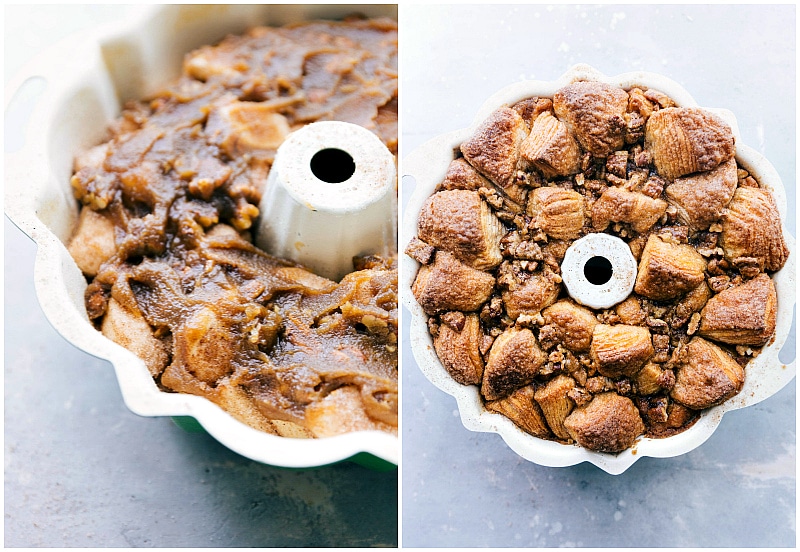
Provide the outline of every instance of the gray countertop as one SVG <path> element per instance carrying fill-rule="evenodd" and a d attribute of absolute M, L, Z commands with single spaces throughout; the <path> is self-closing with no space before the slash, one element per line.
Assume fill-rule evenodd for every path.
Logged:
<path fill-rule="evenodd" d="M 4 542 L 7 547 L 163 547 L 396 546 L 398 541 L 398 471 L 377 472 L 349 463 L 309 470 L 287 470 L 255 463 L 232 452 L 204 433 L 186 433 L 169 418 L 141 418 L 126 409 L 111 365 L 74 348 L 52 329 L 38 306 L 33 285 L 34 244 L 6 219 L 4 223 L 4 384 L 5 415 L 4 436 Z M 5 83 L 33 56 L 68 34 L 125 17 L 132 6 L 5 6 Z"/>
<path fill-rule="evenodd" d="M 469 432 L 461 425 L 455 400 L 432 385 L 415 365 L 408 339 L 408 312 L 404 310 L 403 377 L 402 542 L 404 546 L 491 546 L 495 547 L 574 546 L 611 547 L 796 546 L 796 380 L 763 403 L 727 414 L 713 436 L 693 452 L 669 459 L 642 458 L 620 476 L 612 476 L 587 463 L 567 468 L 540 467 L 520 458 L 495 434 Z M 401 10 L 401 159 L 430 138 L 470 125 L 479 107 L 494 91 L 524 79 L 554 80 L 576 63 L 587 63 L 608 75 L 638 70 L 662 73 L 683 85 L 701 106 L 727 108 L 736 113 L 743 141 L 766 156 L 777 169 L 787 189 L 790 231 L 795 234 L 796 176 L 795 6 L 501 6 L 462 5 L 458 6 L 404 6 Z M 795 336 L 793 328 L 781 359 L 794 360 Z M 409 199 L 414 181 L 403 181 L 403 204 Z"/>

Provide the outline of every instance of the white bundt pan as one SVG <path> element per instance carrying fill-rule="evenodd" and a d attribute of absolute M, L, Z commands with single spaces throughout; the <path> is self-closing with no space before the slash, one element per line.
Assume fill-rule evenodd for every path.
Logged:
<path fill-rule="evenodd" d="M 184 428 L 199 424 L 225 446 L 252 460 L 279 467 L 300 468 L 323 466 L 348 459 L 374 469 L 393 469 L 399 461 L 399 438 L 382 432 L 358 432 L 322 439 L 294 439 L 269 435 L 244 425 L 204 398 L 190 395 L 160 392 L 140 358 L 101 335 L 89 322 L 84 305 L 85 280 L 65 247 L 77 220 L 78 205 L 72 194 L 70 179 L 74 156 L 101 141 L 109 123 L 120 114 L 120 107 L 126 100 L 144 98 L 180 73 L 183 56 L 195 48 L 216 42 L 232 33 L 240 33 L 257 24 L 276 25 L 322 18 L 339 18 L 355 12 L 396 18 L 395 6 L 345 5 L 285 6 L 253 5 L 175 5 L 145 7 L 136 18 L 118 27 L 106 27 L 90 35 L 73 36 L 38 57 L 10 82 L 6 90 L 6 115 L 11 99 L 19 90 L 25 97 L 40 92 L 24 130 L 25 144 L 19 151 L 5 153 L 5 214 L 38 245 L 34 270 L 35 286 L 40 305 L 51 324 L 65 339 L 90 354 L 112 362 L 128 409 L 141 416 L 173 416 Z"/>
<path fill-rule="evenodd" d="M 416 261 L 405 255 L 401 255 L 400 291 L 405 305 L 411 313 L 411 346 L 418 365 L 428 379 L 437 387 L 456 398 L 463 426 L 472 431 L 498 433 L 513 450 L 525 459 L 544 466 L 563 467 L 588 461 L 612 475 L 621 474 L 640 458 L 647 456 L 661 458 L 678 456 L 697 448 L 710 437 L 726 412 L 753 405 L 773 395 L 795 377 L 795 362 L 785 365 L 777 358 L 790 330 L 795 302 L 795 266 L 794 239 L 783 224 L 783 233 L 791 253 L 784 268 L 772 276 L 778 293 L 777 329 L 774 340 L 747 366 L 745 383 L 741 392 L 723 404 L 705 411 L 691 428 L 675 436 L 662 439 L 640 438 L 632 448 L 617 454 L 593 452 L 575 445 L 562 444 L 534 437 L 522 431 L 507 418 L 484 408 L 477 386 L 463 386 L 453 380 L 438 360 L 427 327 L 427 317 L 412 295 L 411 287 L 419 267 Z M 573 82 L 588 80 L 618 85 L 626 89 L 638 86 L 660 90 L 669 96 L 680 106 L 697 106 L 696 102 L 679 84 L 658 74 L 634 72 L 609 77 L 582 63 L 573 67 L 556 81 L 523 81 L 500 90 L 483 104 L 470 127 L 440 136 L 424 144 L 403 159 L 401 175 L 415 178 L 416 188 L 404 211 L 400 250 L 403 251 L 417 231 L 417 220 L 424 202 L 442 180 L 457 148 L 493 110 L 533 96 L 552 97 L 557 90 Z M 736 137 L 736 161 L 773 193 L 782 221 L 786 216 L 786 196 L 780 177 L 768 160 L 741 142 L 735 118 L 729 110 L 709 109 L 722 118 L 731 126 Z"/>

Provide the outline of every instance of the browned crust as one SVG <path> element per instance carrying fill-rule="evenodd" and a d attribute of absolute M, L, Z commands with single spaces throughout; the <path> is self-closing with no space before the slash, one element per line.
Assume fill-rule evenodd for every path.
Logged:
<path fill-rule="evenodd" d="M 566 176 L 580 172 L 581 150 L 576 141 L 568 129 L 566 124 L 560 121 L 549 112 L 544 112 L 538 116 L 534 122 L 531 132 L 521 145 L 520 152 L 522 158 L 542 173 L 544 177 L 550 179 L 557 176 Z"/>
<path fill-rule="evenodd" d="M 638 410 L 630 399 L 612 392 L 607 392 L 595 396 L 589 404 L 583 407 L 575 409 L 565 420 L 565 426 L 571 437 L 580 445 L 588 449 L 603 452 L 619 452 L 630 448 L 634 443 L 637 437 L 646 431 Z"/>
<path fill-rule="evenodd" d="M 517 111 L 507 107 L 502 107 L 491 114 L 476 130 L 473 135 L 461 144 L 460 149 L 466 160 L 485 176 L 501 188 L 505 189 L 514 183 L 519 155 L 519 149 L 528 132 L 527 126 Z"/>
<path fill-rule="evenodd" d="M 583 148 L 595 156 L 604 158 L 624 145 L 624 133 L 625 125 L 624 116 L 628 102 L 628 93 L 618 87 L 598 82 L 577 82 L 560 89 L 554 96 L 553 101 L 555 113 L 569 128 Z"/>
<path fill-rule="evenodd" d="M 551 438 L 552 434 L 539 405 L 534 400 L 534 385 L 528 385 L 516 390 L 506 397 L 486 403 L 486 409 L 504 415 L 524 431 L 536 437 L 545 438 Z"/>
<path fill-rule="evenodd" d="M 701 320 L 698 334 L 728 344 L 763 346 L 770 340 L 776 328 L 777 308 L 777 294 L 773 281 L 767 274 L 761 273 L 757 277 L 742 284 L 722 291 L 708 300 L 701 313 Z"/>
<path fill-rule="evenodd" d="M 737 173 L 737 165 L 735 159 L 730 159 L 713 170 L 685 177 L 678 178 L 666 188 L 666 194 L 670 203 L 676 206 L 678 219 L 689 227 L 693 231 L 708 229 L 711 224 L 719 220 L 725 208 L 732 198 L 738 182 Z"/>
<path fill-rule="evenodd" d="M 535 220 L 534 224 L 552 238 L 573 240 L 580 236 L 585 221 L 584 206 L 584 197 L 577 191 L 551 186 L 537 188 L 531 193 L 528 204 L 527 213 Z"/>
<path fill-rule="evenodd" d="M 611 221 L 618 222 L 630 223 L 634 231 L 642 233 L 650 229 L 662 216 L 666 212 L 667 202 L 661 199 L 649 197 L 641 193 L 615 187 L 609 187 L 594 204 L 591 211 L 593 228 L 600 231 L 605 230 Z"/>
<path fill-rule="evenodd" d="M 497 266 L 502 260 L 499 243 L 504 231 L 502 224 L 491 211 L 477 192 L 466 190 L 448 190 L 435 193 L 425 202 L 418 220 L 418 237 L 435 248 L 448 251 L 460 260 L 478 269 L 485 269 Z"/>
<path fill-rule="evenodd" d="M 658 173 L 669 180 L 700 171 L 709 171 L 733 157 L 735 153 L 735 142 L 733 134 L 729 126 L 716 116 L 705 110 L 698 108 L 683 108 L 671 107 L 654 112 L 647 121 L 645 139 L 646 147 L 652 151 Z"/>
<path fill-rule="evenodd" d="M 495 297 L 477 315 L 484 333 L 477 347 L 494 369 L 484 371 L 481 389 L 487 410 L 504 414 L 530 434 L 564 442 L 574 441 L 591 450 L 615 452 L 629 448 L 644 431 L 661 438 L 690 428 L 702 409 L 724 401 L 741 390 L 747 351 L 718 346 L 696 335 L 734 345 L 764 346 L 775 333 L 776 294 L 755 287 L 773 284 L 766 274 L 747 281 L 772 266 L 782 267 L 787 254 L 773 197 L 735 161 L 735 139 L 725 122 L 701 108 L 680 108 L 660 91 L 623 90 L 583 81 L 559 90 L 551 104 L 534 97 L 511 106 L 532 130 L 516 149 L 517 118 L 500 110 L 484 121 L 482 143 L 472 136 L 474 167 L 466 156 L 453 162 L 439 189 L 474 189 L 511 231 L 500 241 L 504 259 L 496 275 Z M 634 294 L 614 308 L 602 311 L 586 309 L 567 299 L 557 301 L 561 291 L 559 266 L 570 243 L 588 231 L 607 231 L 626 240 L 639 264 Z M 529 328 L 544 359 L 533 375 L 520 368 L 531 360 L 501 351 L 517 332 Z M 746 315 L 716 315 L 727 289 L 750 307 Z M 505 165 L 505 177 L 515 174 L 513 181 L 488 176 L 502 164 L 492 156 L 502 149 L 513 152 Z M 743 278 L 757 297 L 741 295 Z M 568 417 L 583 424 L 568 432 L 565 422 Z M 502 383 L 495 390 L 487 382 L 489 373 Z M 439 322 L 434 320 L 430 330 L 435 337 Z M 481 158 L 479 150 L 488 145 L 489 154 Z M 622 106 L 615 105 L 614 96 L 625 99 Z M 724 240 L 725 224 L 730 225 L 728 240 Z M 713 318 L 721 327 L 709 329 Z"/>
<path fill-rule="evenodd" d="M 771 194 L 768 190 L 759 188 L 739 187 L 735 192 L 732 200 L 722 218 L 722 232 L 720 236 L 720 242 L 727 259 L 734 262 L 742 258 L 751 258 L 757 261 L 759 269 L 773 272 L 781 269 L 787 260 L 789 253 L 783 235 L 780 216 Z"/>
<path fill-rule="evenodd" d="M 506 396 L 515 390 L 531 382 L 545 361 L 545 356 L 538 343 L 536 338 L 530 330 L 510 328 L 501 334 L 493 343 L 485 369 L 482 383 L 481 392 L 487 400 L 494 400 Z"/>
<path fill-rule="evenodd" d="M 459 331 L 446 324 L 441 324 L 438 335 L 434 339 L 434 348 L 444 367 L 454 380 L 463 385 L 479 384 L 482 380 L 484 366 L 484 362 L 479 352 L 479 345 L 483 334 L 481 330 L 478 316 L 474 314 L 466 315 L 463 328 Z"/>
<path fill-rule="evenodd" d="M 481 187 L 491 187 L 492 183 L 484 177 L 471 165 L 463 158 L 459 158 L 452 161 L 440 186 L 441 190 L 453 190 L 457 189 L 478 191 Z"/>
<path fill-rule="evenodd" d="M 727 353 L 716 345 L 700 337 L 695 337 L 689 342 L 687 360 L 677 371 L 675 385 L 672 389 L 670 394 L 673 399 L 693 409 L 704 409 L 721 403 L 735 395 L 740 391 L 744 383 L 745 374 L 743 368 Z"/>
<path fill-rule="evenodd" d="M 671 243 L 663 240 L 657 235 L 653 234 L 649 237 L 641 257 L 634 289 L 636 293 L 652 299 L 661 301 L 676 298 L 695 288 L 705 280 L 706 261 L 691 245 Z"/>
<path fill-rule="evenodd" d="M 418 302 L 429 315 L 437 314 L 444 311 L 455 310 L 469 312 L 478 309 L 490 296 L 494 288 L 495 280 L 491 274 L 472 268 L 458 261 L 453 255 L 446 251 L 437 251 L 432 264 L 421 267 L 412 286 L 412 292 Z"/>
<path fill-rule="evenodd" d="M 543 413 L 552 432 L 561 440 L 570 440 L 570 435 L 563 423 L 575 406 L 574 401 L 568 397 L 568 393 L 576 386 L 575 380 L 568 376 L 561 374 L 550 380 L 544 385 L 538 388 L 534 394 L 534 398 L 541 408 Z"/>
<path fill-rule="evenodd" d="M 591 347 L 591 356 L 597 364 L 599 372 L 607 377 L 632 376 L 655 354 L 649 328 L 619 324 L 615 325 L 597 324 L 594 329 Z"/>
<path fill-rule="evenodd" d="M 574 352 L 585 352 L 590 349 L 594 328 L 598 323 L 593 313 L 584 307 L 578 305 L 570 300 L 560 300 L 543 311 L 543 317 L 546 325 L 551 327 L 555 332 L 557 340 L 565 347 Z"/>
<path fill-rule="evenodd" d="M 561 289 L 561 280 L 559 276 L 550 271 L 536 272 L 519 287 L 502 291 L 502 297 L 508 316 L 515 321 L 522 314 L 534 315 L 540 313 L 542 309 L 554 303 L 557 299 Z"/>

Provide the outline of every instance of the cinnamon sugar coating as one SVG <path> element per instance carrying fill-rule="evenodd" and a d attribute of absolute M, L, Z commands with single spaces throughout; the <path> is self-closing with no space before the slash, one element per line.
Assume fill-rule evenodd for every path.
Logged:
<path fill-rule="evenodd" d="M 521 154 L 522 158 L 539 170 L 545 177 L 566 176 L 579 172 L 581 159 L 580 148 L 565 124 L 559 120 L 548 111 L 539 115 L 534 122 L 530 133 L 521 146 Z"/>
<path fill-rule="evenodd" d="M 460 260 L 478 269 L 493 268 L 501 262 L 502 258 L 499 246 L 499 241 L 504 232 L 501 224 L 477 192 L 466 190 L 450 190 L 436 193 L 427 200 L 420 215 L 418 223 L 418 235 L 422 240 L 438 249 L 448 251 Z"/>
<path fill-rule="evenodd" d="M 476 191 L 483 187 L 491 187 L 490 181 L 483 176 L 471 165 L 463 158 L 454 159 L 449 166 L 444 179 L 441 184 L 441 190 L 454 190 L 456 189 Z"/>
<path fill-rule="evenodd" d="M 515 390 L 531 382 L 545 361 L 545 356 L 540 347 L 536 338 L 529 329 L 512 329 L 501 334 L 493 343 L 484 372 L 481 388 L 481 392 L 487 400 L 494 400 L 506 396 Z"/>
<path fill-rule="evenodd" d="M 552 435 L 541 409 L 534 399 L 534 385 L 528 385 L 518 389 L 506 397 L 485 402 L 487 409 L 505 416 L 511 420 L 524 431 L 532 435 L 543 438 L 550 438 Z"/>
<path fill-rule="evenodd" d="M 651 234 L 642 253 L 638 269 L 638 273 L 634 288 L 635 292 L 645 297 L 661 301 L 675 298 L 684 294 L 697 286 L 705 280 L 706 261 L 694 248 L 686 244 L 672 243 L 665 241 L 657 235 Z"/>
<path fill-rule="evenodd" d="M 515 110 L 508 108 L 500 108 L 494 112 L 478 127 L 473 135 L 461 144 L 461 151 L 468 162 L 490 180 L 503 189 L 512 185 L 515 177 L 521 144 L 528 134 L 528 128 L 522 118 Z"/>
<path fill-rule="evenodd" d="M 645 327 L 622 325 L 624 324 L 612 325 L 598 324 L 594 329 L 591 345 L 591 355 L 597 364 L 599 373 L 609 377 L 615 377 L 623 375 L 630 376 L 635 374 L 654 354 L 650 331 Z"/>
<path fill-rule="evenodd" d="M 692 230 L 706 230 L 713 223 L 719 220 L 725 208 L 732 198 L 737 185 L 737 165 L 734 159 L 730 159 L 712 170 L 684 177 L 678 178 L 666 188 L 666 193 L 669 203 L 677 207 L 677 218 Z"/>
<path fill-rule="evenodd" d="M 643 433 L 645 428 L 638 410 L 630 399 L 613 392 L 598 394 L 587 406 L 577 409 L 566 418 L 564 424 L 571 437 L 579 444 L 588 449 L 605 452 L 619 452 L 631 447 L 637 437 Z"/>
<path fill-rule="evenodd" d="M 585 352 L 589 350 L 594 329 L 598 322 L 591 310 L 578 304 L 571 300 L 565 299 L 557 302 L 543 311 L 544 323 L 542 329 L 554 340 L 573 352 Z"/>
<path fill-rule="evenodd" d="M 628 94 L 620 88 L 599 82 L 577 82 L 563 88 L 554 95 L 553 102 L 555 113 L 569 128 L 584 149 L 596 157 L 607 157 L 610 153 L 624 146 L 624 136 L 623 131 L 625 127 L 624 117 L 628 103 Z"/>
<path fill-rule="evenodd" d="M 460 329 L 447 324 L 442 324 L 439 329 L 438 334 L 434 339 L 434 346 L 437 354 L 448 373 L 458 382 L 464 385 L 479 384 L 483 377 L 484 362 L 479 350 L 482 335 L 478 315 L 470 314 L 464 317 L 464 322 Z"/>
<path fill-rule="evenodd" d="M 572 377 L 561 374 L 550 380 L 535 392 L 534 397 L 540 407 L 551 430 L 559 439 L 569 440 L 570 435 L 564 424 L 567 417 L 575 407 L 575 403 L 569 396 L 570 391 L 575 388 L 576 383 Z"/>
<path fill-rule="evenodd" d="M 735 153 L 734 136 L 729 126 L 718 117 L 705 110 L 698 108 L 681 108 L 676 107 L 658 110 L 647 119 L 645 145 L 652 152 L 656 168 L 661 176 L 669 180 L 700 171 L 710 171 L 726 161 L 733 158 Z"/>
<path fill-rule="evenodd" d="M 709 299 L 702 311 L 698 333 L 704 337 L 728 344 L 762 346 L 770 340 L 775 331 L 777 311 L 777 294 L 771 278 L 762 272 L 755 278 L 739 285 L 726 289 Z"/>
<path fill-rule="evenodd" d="M 535 227 L 540 229 L 552 238 L 573 240 L 580 236 L 585 223 L 584 204 L 584 197 L 576 191 L 555 187 L 542 187 L 535 189 L 532 193 L 528 203 L 527 213 L 532 219 Z"/>
<path fill-rule="evenodd" d="M 462 263 L 447 251 L 436 251 L 434 263 L 421 267 L 411 291 L 426 313 L 431 314 L 453 310 L 469 312 L 476 310 L 490 297 L 495 284 L 494 278 L 489 274 L 470 267 Z"/>
<path fill-rule="evenodd" d="M 776 271 L 781 269 L 785 263 L 789 252 L 782 234 L 781 220 L 773 199 L 769 191 L 761 188 L 738 187 L 722 218 L 722 231 L 719 239 L 726 258 L 732 262 L 745 258 L 754 258 L 759 270 Z"/>
<path fill-rule="evenodd" d="M 521 315 L 526 314 L 530 315 L 539 313 L 544 308 L 554 303 L 560 294 L 561 288 L 560 278 L 551 271 L 543 271 L 534 274 L 522 284 L 514 286 L 502 292 L 502 296 L 508 316 L 515 320 Z"/>
<path fill-rule="evenodd" d="M 702 409 L 716 405 L 733 396 L 740 391 L 744 383 L 745 371 L 731 356 L 718 346 L 700 337 L 695 337 L 688 344 L 687 360 L 677 369 L 675 385 L 670 394 L 673 399 L 691 408 Z"/>
<path fill-rule="evenodd" d="M 629 223 L 635 232 L 643 233 L 650 229 L 662 217 L 666 210 L 667 204 L 664 200 L 649 197 L 644 194 L 616 187 L 609 187 L 593 205 L 591 213 L 593 228 L 599 231 L 605 230 L 611 221 Z"/>

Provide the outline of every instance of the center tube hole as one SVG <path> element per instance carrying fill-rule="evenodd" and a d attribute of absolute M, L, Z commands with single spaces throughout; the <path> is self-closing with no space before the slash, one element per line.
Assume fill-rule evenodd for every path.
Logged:
<path fill-rule="evenodd" d="M 584 267 L 584 275 L 589 282 L 595 285 L 602 285 L 608 282 L 612 278 L 613 271 L 611 263 L 607 258 L 599 256 L 594 256 L 587 261 Z"/>
<path fill-rule="evenodd" d="M 350 154 L 342 150 L 334 148 L 326 148 L 316 153 L 312 158 L 310 164 L 311 171 L 318 179 L 328 183 L 339 183 L 344 182 L 354 175 L 356 167 L 354 160 Z"/>

